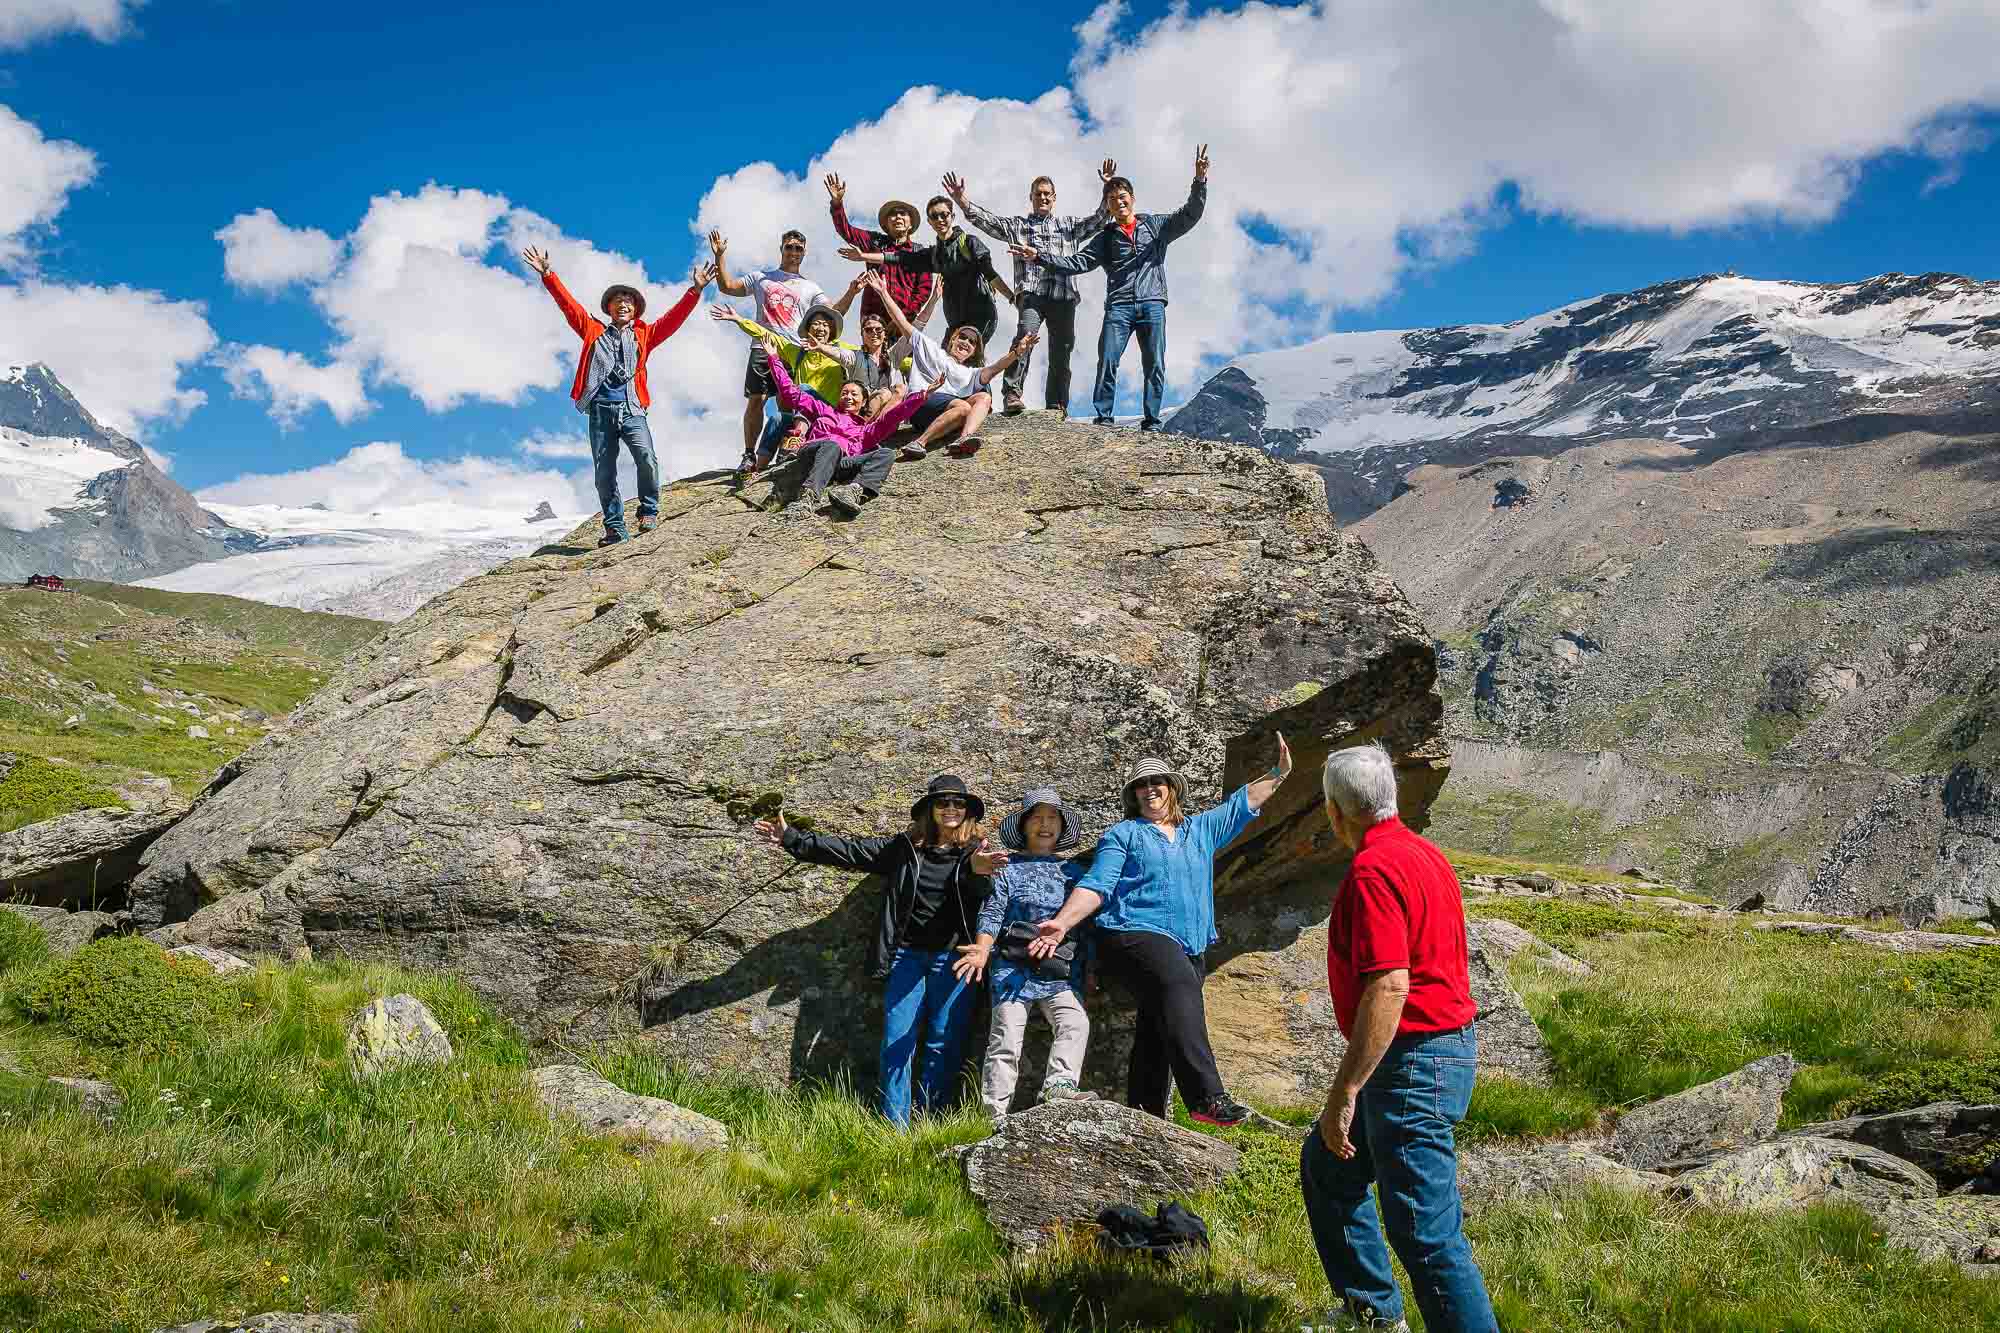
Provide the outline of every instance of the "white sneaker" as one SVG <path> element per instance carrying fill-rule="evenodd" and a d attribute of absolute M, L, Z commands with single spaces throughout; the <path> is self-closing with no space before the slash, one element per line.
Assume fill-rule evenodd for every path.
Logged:
<path fill-rule="evenodd" d="M 898 458 L 903 461 L 920 461 L 928 457 L 928 451 L 925 445 L 913 441 L 901 447 L 898 453 Z"/>

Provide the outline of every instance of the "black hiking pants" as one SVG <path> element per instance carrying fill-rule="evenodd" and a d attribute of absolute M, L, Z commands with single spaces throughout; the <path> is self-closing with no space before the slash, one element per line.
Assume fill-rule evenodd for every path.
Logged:
<path fill-rule="evenodd" d="M 864 491 L 871 496 L 877 493 L 885 482 L 894 459 L 892 450 L 878 447 L 855 456 L 844 455 L 835 440 L 821 440 L 806 447 L 807 490 L 817 495 L 836 482 L 857 480 Z"/>
<path fill-rule="evenodd" d="M 1202 990 L 1205 970 L 1201 956 L 1190 957 L 1174 937 L 1147 931 L 1099 931 L 1096 936 L 1099 966 L 1131 995 L 1137 1010 L 1135 1037 L 1128 1068 L 1127 1105 L 1166 1118 L 1172 1086 L 1176 1083 L 1189 1110 L 1201 1109 L 1224 1092 L 1208 1036 Z"/>

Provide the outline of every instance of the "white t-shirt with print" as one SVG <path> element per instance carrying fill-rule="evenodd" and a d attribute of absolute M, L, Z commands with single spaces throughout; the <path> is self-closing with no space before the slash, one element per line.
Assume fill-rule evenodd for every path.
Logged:
<path fill-rule="evenodd" d="M 742 276 L 756 304 L 755 322 L 784 337 L 796 341 L 803 315 L 815 304 L 830 303 L 821 287 L 808 278 L 780 270 L 752 270 Z"/>
<path fill-rule="evenodd" d="M 980 368 L 952 361 L 937 340 L 919 330 L 911 348 L 912 364 L 910 383 L 926 387 L 942 372 L 946 378 L 940 391 L 962 398 L 968 397 L 984 387 L 980 379 Z"/>

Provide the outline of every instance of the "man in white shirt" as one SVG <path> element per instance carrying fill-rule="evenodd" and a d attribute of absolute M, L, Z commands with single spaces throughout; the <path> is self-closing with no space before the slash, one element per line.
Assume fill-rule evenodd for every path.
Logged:
<path fill-rule="evenodd" d="M 755 322 L 789 341 L 797 343 L 804 314 L 817 304 L 825 304 L 845 314 L 854 294 L 851 289 L 838 301 L 830 300 L 820 286 L 799 272 L 806 255 L 806 238 L 801 231 L 789 230 L 781 238 L 781 265 L 775 269 L 752 269 L 737 278 L 729 274 L 725 258 L 727 242 L 719 231 L 711 231 L 708 238 L 715 261 L 718 290 L 730 296 L 752 296 L 756 307 Z M 760 342 L 752 341 L 744 384 L 746 404 L 742 421 L 745 444 L 744 466 L 752 462 L 764 424 L 766 400 L 774 393 L 766 352 Z"/>

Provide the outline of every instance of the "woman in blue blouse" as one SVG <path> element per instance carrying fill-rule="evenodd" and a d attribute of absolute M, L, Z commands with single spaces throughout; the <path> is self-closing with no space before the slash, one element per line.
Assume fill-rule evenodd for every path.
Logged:
<path fill-rule="evenodd" d="M 1100 967 L 1133 994 L 1138 1022 L 1128 1069 L 1127 1104 L 1164 1118 L 1174 1083 L 1194 1120 L 1225 1126 L 1240 1124 L 1251 1112 L 1224 1091 L 1208 1036 L 1202 994 L 1205 950 L 1218 938 L 1214 924 L 1213 873 L 1215 855 L 1247 827 L 1292 769 L 1291 755 L 1280 733 L 1277 764 L 1266 775 L 1242 787 L 1220 805 L 1199 815 L 1186 815 L 1183 777 L 1158 758 L 1142 758 L 1129 772 L 1122 797 L 1126 819 L 1110 828 L 1098 845 L 1095 860 L 1056 915 L 1042 925 L 1030 952 L 1051 954 L 1073 928 L 1096 912 L 1094 940 Z"/>

